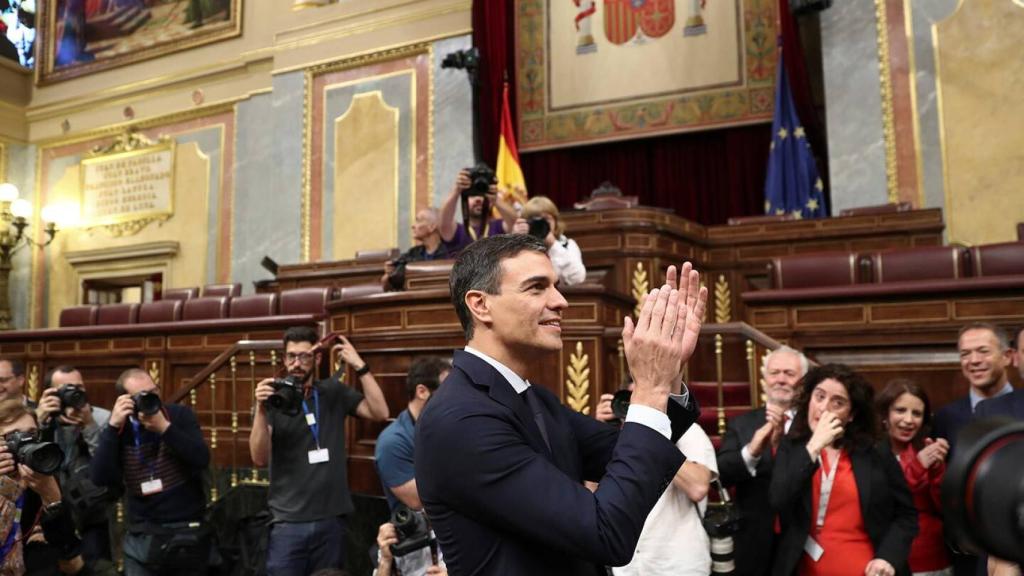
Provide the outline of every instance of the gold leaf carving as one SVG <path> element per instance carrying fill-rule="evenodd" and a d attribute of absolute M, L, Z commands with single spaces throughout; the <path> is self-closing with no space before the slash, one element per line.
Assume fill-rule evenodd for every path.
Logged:
<path fill-rule="evenodd" d="M 724 275 L 719 275 L 715 285 L 715 319 L 716 323 L 725 323 L 732 321 L 731 302 L 731 291 L 728 283 Z"/>
<path fill-rule="evenodd" d="M 644 267 L 642 262 L 638 262 L 632 276 L 632 295 L 636 301 L 636 305 L 633 313 L 638 317 L 642 307 L 642 303 L 649 290 L 648 274 Z"/>
<path fill-rule="evenodd" d="M 589 377 L 590 373 L 589 364 L 589 356 L 583 352 L 582 342 L 578 341 L 575 348 L 575 352 L 570 355 L 570 362 L 567 368 L 567 380 L 565 381 L 567 402 L 570 408 L 583 414 L 590 414 L 589 402 L 590 398 L 589 392 L 590 384 Z"/>
<path fill-rule="evenodd" d="M 148 373 L 151 378 L 156 385 L 160 385 L 160 372 L 158 363 L 154 360 L 149 367 Z"/>
<path fill-rule="evenodd" d="M 40 391 L 39 390 L 39 366 L 36 364 L 31 364 L 27 380 L 28 382 L 28 397 L 34 400 L 39 398 Z"/>

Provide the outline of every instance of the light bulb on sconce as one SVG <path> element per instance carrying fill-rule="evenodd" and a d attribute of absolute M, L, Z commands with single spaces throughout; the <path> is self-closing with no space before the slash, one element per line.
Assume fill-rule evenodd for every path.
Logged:
<path fill-rule="evenodd" d="M 10 211 L 14 217 L 28 219 L 32 214 L 32 205 L 27 199 L 18 198 L 11 202 Z"/>
<path fill-rule="evenodd" d="M 12 202 L 19 198 L 19 189 L 13 184 L 9 183 L 0 184 L 0 202 Z"/>

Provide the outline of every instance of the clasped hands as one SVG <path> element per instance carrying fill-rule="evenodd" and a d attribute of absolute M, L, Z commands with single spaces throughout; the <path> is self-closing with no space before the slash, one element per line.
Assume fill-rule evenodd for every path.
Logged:
<path fill-rule="evenodd" d="M 707 302 L 707 289 L 700 286 L 700 276 L 690 263 L 684 263 L 678 275 L 675 265 L 667 268 L 665 285 L 651 291 L 644 299 L 639 315 L 635 322 L 629 317 L 625 318 L 622 336 L 625 356 L 635 384 L 630 403 L 649 406 L 665 413 L 669 394 L 680 378 L 683 366 L 693 355 L 702 326 Z"/>

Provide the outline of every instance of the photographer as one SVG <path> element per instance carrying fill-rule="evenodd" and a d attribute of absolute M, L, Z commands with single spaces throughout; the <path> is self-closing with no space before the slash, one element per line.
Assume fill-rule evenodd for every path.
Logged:
<path fill-rule="evenodd" d="M 293 327 L 286 330 L 283 338 L 286 379 L 264 379 L 255 389 L 255 413 L 249 440 L 251 458 L 255 466 L 270 466 L 269 508 L 273 517 L 267 551 L 267 573 L 271 576 L 309 574 L 321 569 L 344 567 L 346 516 L 354 510 L 347 483 L 347 456 L 345 452 L 345 417 L 352 416 L 374 421 L 384 421 L 389 413 L 383 393 L 368 367 L 348 340 L 343 338 L 337 347 L 343 361 L 354 368 L 362 386 L 362 393 L 341 383 L 337 375 L 324 380 L 314 381 L 313 376 L 319 356 L 317 331 L 309 327 Z"/>
<path fill-rule="evenodd" d="M 534 196 L 523 206 L 520 216 L 515 222 L 512 231 L 514 233 L 534 235 L 544 242 L 548 249 L 548 254 L 555 269 L 561 285 L 566 286 L 578 284 L 584 281 L 586 276 L 586 269 L 583 263 L 580 249 L 576 243 L 564 235 L 564 223 L 560 220 L 558 208 L 550 199 L 544 196 Z"/>
<path fill-rule="evenodd" d="M 123 544 L 125 576 L 143 576 L 159 574 L 202 574 L 206 572 L 210 551 L 209 529 L 203 522 L 206 498 L 201 478 L 209 464 L 210 454 L 195 416 L 187 406 L 176 404 L 164 404 L 159 395 L 159 389 L 146 371 L 134 367 L 122 373 L 114 386 L 118 393 L 108 424 L 103 430 L 90 467 L 91 479 L 97 486 L 125 490 L 126 530 Z"/>
<path fill-rule="evenodd" d="M 0 450 L 0 574 L 93 574 L 79 554 L 80 543 L 74 532 L 69 510 L 62 502 L 60 489 L 55 478 L 46 472 L 54 472 L 59 465 L 61 454 L 55 445 L 38 441 L 39 435 L 34 413 L 17 399 L 0 400 L 0 436 L 3 440 Z"/>
<path fill-rule="evenodd" d="M 413 238 L 417 244 L 398 258 L 385 262 L 385 273 L 381 278 L 382 287 L 386 291 L 399 291 L 404 289 L 406 264 L 411 262 L 446 259 L 450 257 L 447 247 L 442 241 L 438 226 L 438 211 L 434 208 L 429 207 L 421 210 L 417 213 L 412 229 Z"/>
<path fill-rule="evenodd" d="M 90 406 L 81 373 L 75 367 L 63 365 L 50 370 L 44 378 L 44 390 L 35 414 L 46 436 L 59 446 L 65 455 L 58 477 L 63 490 L 65 503 L 69 508 L 82 541 L 82 555 L 88 563 L 100 559 L 112 560 L 110 530 L 115 503 L 119 494 L 94 485 L 89 478 L 89 467 L 99 443 L 102 429 L 107 426 L 111 413 L 104 408 Z"/>
<path fill-rule="evenodd" d="M 442 205 L 440 215 L 440 235 L 449 253 L 455 255 L 467 246 L 478 239 L 503 234 L 510 231 L 517 217 L 514 208 L 500 198 L 493 170 L 482 164 L 473 168 L 460 171 L 451 192 Z M 463 223 L 456 223 L 455 218 L 456 207 L 461 202 Z M 491 206 L 496 208 L 502 216 L 502 220 L 491 220 Z"/>
<path fill-rule="evenodd" d="M 7 399 L 17 399 L 34 411 L 37 406 L 36 403 L 24 395 L 25 375 L 24 365 L 21 361 L 7 358 L 0 358 L 0 400 Z"/>
<path fill-rule="evenodd" d="M 428 562 L 422 562 L 417 566 L 406 566 L 393 556 L 391 548 L 400 542 L 398 529 L 391 521 L 380 525 L 377 537 L 377 543 L 379 550 L 377 568 L 373 571 L 373 576 L 392 576 L 398 574 L 402 576 L 447 576 L 448 572 L 443 562 L 440 558 L 437 564 L 430 563 L 431 554 L 427 553 Z M 426 547 L 421 550 L 429 552 L 430 548 Z M 396 571 L 396 563 L 400 565 Z"/>

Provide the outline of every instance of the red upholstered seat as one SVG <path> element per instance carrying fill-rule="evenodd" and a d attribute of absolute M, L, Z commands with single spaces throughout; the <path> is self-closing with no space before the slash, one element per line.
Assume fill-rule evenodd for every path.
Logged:
<path fill-rule="evenodd" d="M 186 288 L 174 288 L 164 289 L 162 295 L 162 300 L 185 300 L 199 297 L 199 287 L 188 287 Z"/>
<path fill-rule="evenodd" d="M 871 215 L 903 212 L 911 210 L 913 206 L 908 202 L 900 202 L 898 203 L 890 203 L 878 205 L 850 208 L 844 209 L 840 211 L 839 216 L 854 216 Z"/>
<path fill-rule="evenodd" d="M 232 298 L 229 305 L 231 318 L 247 318 L 277 315 L 277 293 L 263 293 L 247 296 L 243 296 Z"/>
<path fill-rule="evenodd" d="M 967 255 L 965 249 L 955 246 L 928 246 L 905 249 L 893 250 L 871 254 L 872 275 L 876 283 L 896 282 L 916 280 L 943 280 L 964 278 L 970 275 L 967 266 Z"/>
<path fill-rule="evenodd" d="M 279 296 L 279 314 L 283 315 L 306 314 L 322 314 L 331 295 L 331 289 L 324 287 L 309 287 L 282 291 Z"/>
<path fill-rule="evenodd" d="M 91 326 L 96 324 L 98 308 L 96 305 L 85 305 L 83 306 L 77 306 L 63 309 L 60 314 L 59 319 L 59 327 L 65 327 Z"/>
<path fill-rule="evenodd" d="M 797 255 L 773 258 L 769 268 L 773 289 L 788 289 L 852 285 L 858 283 L 857 254 L 842 252 L 828 252 Z"/>
<path fill-rule="evenodd" d="M 139 308 L 138 317 L 138 323 L 172 322 L 180 320 L 182 315 L 183 300 L 179 299 L 164 299 L 164 300 L 142 303 Z"/>
<path fill-rule="evenodd" d="M 217 297 L 207 297 L 195 298 L 184 301 L 182 312 L 182 320 L 224 319 L 228 317 L 228 305 L 230 298 L 223 296 Z"/>
<path fill-rule="evenodd" d="M 205 297 L 217 297 L 221 296 L 234 297 L 241 296 L 242 288 L 240 283 L 234 283 L 232 284 L 211 284 L 203 287 L 202 296 Z"/>
<path fill-rule="evenodd" d="M 400 253 L 399 248 L 388 248 L 390 249 L 376 250 L 362 250 L 356 252 L 355 259 L 358 262 L 368 263 L 373 262 L 383 262 L 390 259 L 396 258 Z"/>
<path fill-rule="evenodd" d="M 971 258 L 974 275 L 978 277 L 1012 275 L 1024 275 L 1024 242 L 1009 242 L 1003 243 L 976 246 L 971 249 Z"/>
<path fill-rule="evenodd" d="M 139 306 L 139 303 L 121 303 L 117 304 L 109 304 L 100 306 L 97 315 L 96 325 L 102 325 L 131 324 L 137 323 Z"/>
<path fill-rule="evenodd" d="M 748 406 L 752 405 L 751 392 L 751 385 L 747 382 L 738 381 L 736 382 L 723 382 L 723 398 L 724 406 Z M 686 386 L 697 400 L 700 406 L 707 407 L 716 407 L 718 403 L 718 386 L 716 382 L 689 381 Z"/>

